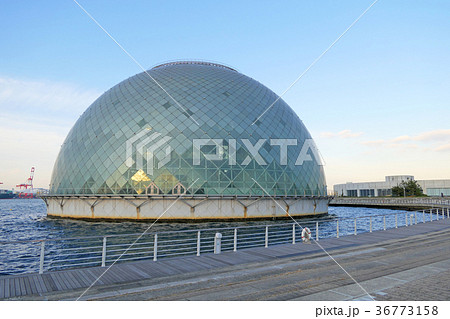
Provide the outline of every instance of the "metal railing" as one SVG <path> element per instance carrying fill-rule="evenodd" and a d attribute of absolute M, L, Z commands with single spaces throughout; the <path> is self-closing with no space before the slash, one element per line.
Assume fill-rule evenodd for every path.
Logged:
<path fill-rule="evenodd" d="M 14 274 L 28 272 L 44 272 L 72 268 L 96 266 L 106 267 L 120 258 L 119 262 L 145 260 L 151 260 L 156 261 L 161 258 L 180 256 L 195 255 L 199 256 L 206 253 L 220 253 L 226 251 L 235 251 L 255 247 L 266 247 L 279 244 L 295 244 L 302 241 L 301 235 L 302 229 L 296 222 L 258 225 L 235 227 L 213 228 L 140 234 L 127 234 L 21 241 L 0 241 L 0 256 L 7 256 L 12 249 L 20 249 L 24 253 L 14 260 L 0 261 L 0 274 Z M 299 220 L 300 226 L 310 228 L 312 239 L 317 240 L 380 230 L 385 230 L 389 228 L 407 227 L 414 224 L 429 222 L 446 218 L 450 218 L 450 208 L 437 208 L 410 212 L 404 212 L 348 218 L 332 218 L 312 220 Z M 14 269 L 1 269 L 2 264 L 8 266 L 8 262 Z"/>
<path fill-rule="evenodd" d="M 410 206 L 424 206 L 433 208 L 436 207 L 446 208 L 450 207 L 450 199 L 444 198 L 432 198 L 428 197 L 408 198 L 382 198 L 374 197 L 370 198 L 348 197 L 336 197 L 329 203 L 337 205 L 341 204 L 343 205 L 347 204 L 356 205 L 379 205 L 383 206 L 398 205 L 407 207 Z"/>

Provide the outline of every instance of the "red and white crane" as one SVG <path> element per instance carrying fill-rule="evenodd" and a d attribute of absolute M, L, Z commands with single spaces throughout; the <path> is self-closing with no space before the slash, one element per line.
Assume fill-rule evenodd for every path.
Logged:
<path fill-rule="evenodd" d="M 33 191 L 33 181 L 35 169 L 35 167 L 32 167 L 31 169 L 30 176 L 26 181 L 24 184 L 20 184 L 16 185 L 17 188 L 18 186 L 21 191 L 23 188 L 27 190 L 29 189 L 30 190 L 26 192 L 22 192 L 19 194 L 19 198 L 32 198 L 33 196 L 32 189 Z"/>

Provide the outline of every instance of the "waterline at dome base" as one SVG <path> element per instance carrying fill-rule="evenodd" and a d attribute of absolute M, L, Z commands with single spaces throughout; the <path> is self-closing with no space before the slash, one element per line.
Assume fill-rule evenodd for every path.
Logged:
<path fill-rule="evenodd" d="M 96 220 L 128 220 L 151 221 L 158 219 L 162 221 L 177 221 L 186 220 L 193 221 L 234 220 L 279 219 L 293 217 L 320 216 L 328 213 L 328 204 L 332 197 L 322 196 L 291 196 L 287 197 L 281 196 L 273 198 L 257 196 L 197 196 L 187 195 L 182 197 L 166 195 L 157 196 L 137 195 L 88 195 L 84 196 L 72 195 L 49 195 L 41 197 L 46 203 L 49 217 L 57 217 Z"/>

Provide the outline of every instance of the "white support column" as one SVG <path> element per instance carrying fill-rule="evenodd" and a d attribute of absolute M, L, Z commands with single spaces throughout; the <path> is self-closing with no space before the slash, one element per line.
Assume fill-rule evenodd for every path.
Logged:
<path fill-rule="evenodd" d="M 295 223 L 292 225 L 292 244 L 295 244 L 296 240 L 295 227 L 296 226 Z"/>
<path fill-rule="evenodd" d="M 233 251 L 237 251 L 237 228 L 235 228 L 234 231 L 234 244 Z"/>
<path fill-rule="evenodd" d="M 316 222 L 316 241 L 319 241 L 319 224 L 320 223 Z"/>
<path fill-rule="evenodd" d="M 153 261 L 157 261 L 157 246 L 158 236 L 159 235 L 155 234 L 154 239 L 154 252 Z"/>
<path fill-rule="evenodd" d="M 217 233 L 215 234 L 214 243 L 214 254 L 220 254 L 221 252 L 221 243 L 222 235 L 221 233 Z"/>
<path fill-rule="evenodd" d="M 357 235 L 357 220 L 355 217 L 354 222 L 354 235 Z"/>
<path fill-rule="evenodd" d="M 105 267 L 106 265 L 106 259 L 107 237 L 104 237 L 103 239 L 102 256 L 102 263 L 101 267 Z"/>
<path fill-rule="evenodd" d="M 201 252 L 201 231 L 198 231 L 197 236 L 197 256 L 200 256 Z"/>
<path fill-rule="evenodd" d="M 268 230 L 268 226 L 266 226 L 265 233 L 265 248 L 269 247 L 268 246 L 268 232 L 269 234 Z"/>

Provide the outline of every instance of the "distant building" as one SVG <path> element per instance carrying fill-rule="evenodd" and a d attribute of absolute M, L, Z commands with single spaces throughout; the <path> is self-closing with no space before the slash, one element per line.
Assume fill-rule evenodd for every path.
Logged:
<path fill-rule="evenodd" d="M 404 181 L 415 180 L 413 175 L 399 175 L 397 176 L 386 176 L 385 181 L 375 182 L 367 182 L 355 183 L 349 182 L 345 184 L 340 184 L 334 185 L 334 192 L 337 196 L 360 197 L 367 197 L 390 196 L 392 195 L 392 187 L 397 186 Z M 450 179 L 445 180 L 417 180 L 418 184 L 422 187 L 424 194 L 431 196 L 450 196 Z"/>

